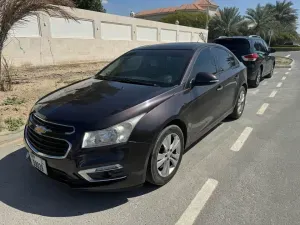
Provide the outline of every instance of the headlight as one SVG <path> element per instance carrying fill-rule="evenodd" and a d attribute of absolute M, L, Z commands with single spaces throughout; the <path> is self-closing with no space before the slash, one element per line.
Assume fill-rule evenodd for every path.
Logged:
<path fill-rule="evenodd" d="M 145 114 L 143 114 L 138 116 L 121 123 L 106 129 L 97 131 L 90 132 L 86 132 L 83 139 L 82 148 L 90 148 L 104 146 L 110 145 L 127 142 L 134 128 L 139 121 Z"/>

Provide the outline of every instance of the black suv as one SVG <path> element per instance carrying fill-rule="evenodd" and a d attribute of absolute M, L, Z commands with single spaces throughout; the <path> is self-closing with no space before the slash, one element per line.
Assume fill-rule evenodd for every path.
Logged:
<path fill-rule="evenodd" d="M 247 68 L 248 76 L 248 82 L 249 86 L 254 87 L 258 87 L 260 82 L 263 77 L 272 78 L 273 72 L 275 65 L 275 57 L 270 55 L 270 53 L 274 53 L 276 51 L 273 49 L 268 47 L 266 43 L 261 37 L 254 35 L 247 37 L 243 36 L 235 37 L 220 37 L 213 42 L 222 45 L 226 47 L 234 53 L 240 61 L 244 63 Z"/>

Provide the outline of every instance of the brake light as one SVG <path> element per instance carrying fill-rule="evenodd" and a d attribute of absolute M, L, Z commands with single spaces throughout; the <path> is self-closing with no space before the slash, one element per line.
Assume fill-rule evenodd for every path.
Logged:
<path fill-rule="evenodd" d="M 252 53 L 254 54 L 250 54 L 248 55 L 242 56 L 242 59 L 245 61 L 256 61 L 259 57 L 260 56 L 256 53 Z"/>

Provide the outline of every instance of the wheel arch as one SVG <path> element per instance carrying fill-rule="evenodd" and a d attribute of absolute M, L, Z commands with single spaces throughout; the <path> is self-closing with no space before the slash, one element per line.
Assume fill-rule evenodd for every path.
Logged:
<path fill-rule="evenodd" d="M 186 147 L 187 139 L 187 127 L 186 125 L 182 120 L 178 119 L 173 119 L 164 126 L 164 129 L 169 126 L 174 125 L 178 126 L 181 130 L 184 136 L 184 147 Z"/>

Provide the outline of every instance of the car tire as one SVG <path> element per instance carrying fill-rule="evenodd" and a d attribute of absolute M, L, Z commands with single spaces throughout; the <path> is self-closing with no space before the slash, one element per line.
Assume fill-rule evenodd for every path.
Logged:
<path fill-rule="evenodd" d="M 273 65 L 271 70 L 270 73 L 265 77 L 267 78 L 271 78 L 273 76 L 274 70 L 275 65 Z"/>
<path fill-rule="evenodd" d="M 234 109 L 232 114 L 229 117 L 232 119 L 239 119 L 242 115 L 245 107 L 246 97 L 247 93 L 245 88 L 246 87 L 242 86 L 239 92 L 237 101 Z"/>
<path fill-rule="evenodd" d="M 162 186 L 169 182 L 173 177 L 176 173 L 180 165 L 183 153 L 184 153 L 184 136 L 182 131 L 177 125 L 172 125 L 165 128 L 159 135 L 154 145 L 148 164 L 146 180 L 151 183 L 157 186 Z"/>
<path fill-rule="evenodd" d="M 255 80 L 253 80 L 249 81 L 249 85 L 254 88 L 258 87 L 260 83 L 260 82 L 262 79 L 262 69 L 259 69 L 256 76 Z"/>

